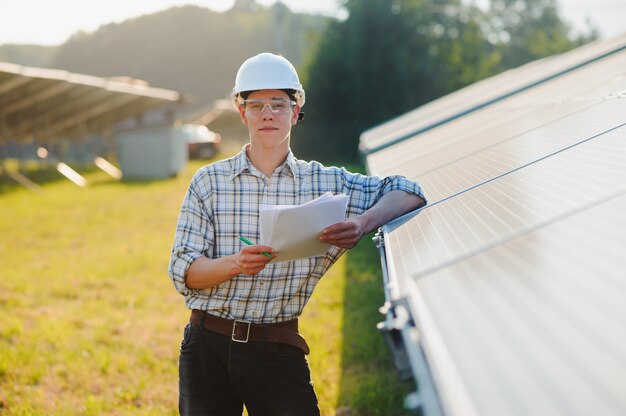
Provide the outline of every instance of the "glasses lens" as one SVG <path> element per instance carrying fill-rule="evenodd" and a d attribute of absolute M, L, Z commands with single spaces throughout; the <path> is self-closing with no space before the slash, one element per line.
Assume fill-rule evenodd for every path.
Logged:
<path fill-rule="evenodd" d="M 291 107 L 296 103 L 289 100 L 277 99 L 279 100 L 245 100 L 244 105 L 246 109 L 254 114 L 260 114 L 264 111 L 266 106 L 269 107 L 272 113 L 281 114 L 285 114 L 291 111 Z"/>

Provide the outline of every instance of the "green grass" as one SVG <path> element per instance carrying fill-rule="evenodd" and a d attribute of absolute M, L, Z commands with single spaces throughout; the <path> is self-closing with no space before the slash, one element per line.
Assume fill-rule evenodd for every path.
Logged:
<path fill-rule="evenodd" d="M 11 183 L 5 178 L 0 183 L 0 415 L 175 415 L 177 398 L 177 357 L 183 328 L 188 316 L 182 297 L 176 293 L 166 273 L 176 219 L 188 182 L 200 163 L 192 162 L 178 177 L 162 181 L 119 182 L 94 169 L 82 170 L 90 186 L 80 189 L 54 171 L 42 170 L 27 172 L 28 176 L 43 186 L 43 193 L 34 193 Z M 378 255 L 371 242 L 367 239 L 340 261 L 322 280 L 302 318 L 302 329 L 313 350 L 309 357 L 323 415 L 345 414 L 358 415 L 403 415 L 402 400 L 409 387 L 400 382 L 390 363 L 382 337 L 376 331 L 377 309 L 383 302 Z"/>

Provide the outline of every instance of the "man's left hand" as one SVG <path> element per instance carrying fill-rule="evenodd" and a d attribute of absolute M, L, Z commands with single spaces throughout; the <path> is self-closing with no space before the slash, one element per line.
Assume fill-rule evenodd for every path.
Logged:
<path fill-rule="evenodd" d="M 365 233 L 364 227 L 361 223 L 358 218 L 347 218 L 342 222 L 333 224 L 323 229 L 319 239 L 321 242 L 326 243 L 343 248 L 351 249 L 355 246 Z"/>

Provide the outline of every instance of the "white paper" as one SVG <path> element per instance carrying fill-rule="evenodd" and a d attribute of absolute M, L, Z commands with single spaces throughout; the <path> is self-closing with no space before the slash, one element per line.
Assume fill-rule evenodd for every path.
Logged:
<path fill-rule="evenodd" d="M 323 255 L 328 251 L 330 245 L 319 241 L 318 237 L 323 229 L 329 225 L 343 221 L 346 214 L 348 196 L 344 194 L 333 195 L 330 191 L 311 201 L 301 205 L 260 205 L 260 234 L 261 244 L 269 246 L 276 250 L 278 256 L 271 262 L 277 262 Z"/>

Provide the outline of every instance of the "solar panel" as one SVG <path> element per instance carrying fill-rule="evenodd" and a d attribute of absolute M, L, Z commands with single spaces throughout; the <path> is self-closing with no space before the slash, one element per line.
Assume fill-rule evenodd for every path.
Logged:
<path fill-rule="evenodd" d="M 370 174 L 404 174 L 421 182 L 431 203 L 427 207 L 384 226 L 382 250 L 387 300 L 392 306 L 386 317 L 403 334 L 414 375 L 426 372 L 435 387 L 436 397 L 422 397 L 422 403 L 437 401 L 441 406 L 423 406 L 426 414 L 468 415 L 545 414 L 553 415 L 626 414 L 626 260 L 626 98 L 626 36 L 621 47 L 613 54 L 595 59 L 560 76 L 372 153 L 367 158 Z M 397 323 L 405 303 L 413 320 Z"/>
<path fill-rule="evenodd" d="M 608 100 L 607 96 L 616 97 L 626 89 L 626 52 L 606 59 L 602 65 L 584 67 L 542 85 L 543 92 L 527 91 L 496 104 L 477 111 L 471 115 L 451 122 L 368 156 L 367 160 L 369 172 L 377 175 L 400 174 L 419 180 L 428 192 L 443 192 L 436 186 L 429 186 L 425 173 L 435 173 L 437 167 L 453 163 L 460 157 L 474 153 L 479 150 L 513 139 L 519 142 L 528 137 L 541 137 L 541 128 L 547 135 L 558 129 L 557 136 L 565 136 L 565 146 L 569 136 L 569 129 L 580 129 L 570 121 L 585 115 L 584 110 Z M 568 116 L 571 118 L 555 127 L 549 125 Z M 543 141 L 554 141 L 555 137 L 550 137 Z M 597 128 L 599 123 L 593 123 Z"/>
<path fill-rule="evenodd" d="M 428 171 L 416 177 L 432 197 L 433 202 L 451 195 L 515 169 L 521 168 L 535 160 L 560 151 L 595 136 L 615 128 L 624 122 L 624 116 L 619 112 L 624 108 L 622 100 L 608 100 L 561 118 L 556 121 L 490 146 L 483 145 L 486 149 L 464 156 L 461 149 L 451 149 L 446 156 L 454 160 L 439 168 Z M 552 114 L 548 108 L 539 118 L 547 118 Z M 490 142 L 494 136 L 485 137 L 484 142 Z M 510 122 L 513 130 L 518 122 Z M 521 119 L 519 124 L 524 124 L 525 119 Z"/>
<path fill-rule="evenodd" d="M 626 125 L 620 128 L 535 163 L 422 210 L 413 220 L 394 228 L 392 223 L 386 229 L 385 242 L 387 247 L 394 247 L 387 260 L 393 262 L 397 275 L 409 276 L 414 279 L 441 268 L 535 229 L 626 188 Z M 622 100 L 622 110 L 626 115 L 626 100 Z"/>
<path fill-rule="evenodd" d="M 429 310 L 416 318 L 430 317 L 447 351 L 438 351 L 431 343 L 430 333 L 424 335 L 422 342 L 430 357 L 430 365 L 437 368 L 442 360 L 454 368 L 478 415 L 522 414 L 555 415 L 624 414 L 626 399 L 623 393 L 626 386 L 626 312 L 624 275 L 626 260 L 622 251 L 626 244 L 625 223 L 626 195 L 622 193 L 603 202 L 476 254 L 411 282 L 415 287 L 408 289 L 421 294 L 412 301 L 420 303 L 417 308 Z M 445 379 L 446 374 L 436 373 L 441 395 L 446 398 L 456 393 L 447 391 L 448 386 L 460 384 Z M 447 402 L 451 414 L 468 414 L 467 408 L 456 409 L 457 403 Z M 595 238 L 589 236 L 601 234 L 603 244 L 609 244 L 605 250 L 597 250 Z"/>
<path fill-rule="evenodd" d="M 179 92 L 146 86 L 144 81 L 121 78 L 102 78 L 53 69 L 35 68 L 0 62 L 0 138 L 0 142 L 9 138 L 16 140 L 29 139 L 34 136 L 51 139 L 84 136 L 86 132 L 98 132 L 119 122 L 163 105 L 172 105 L 181 101 Z"/>

